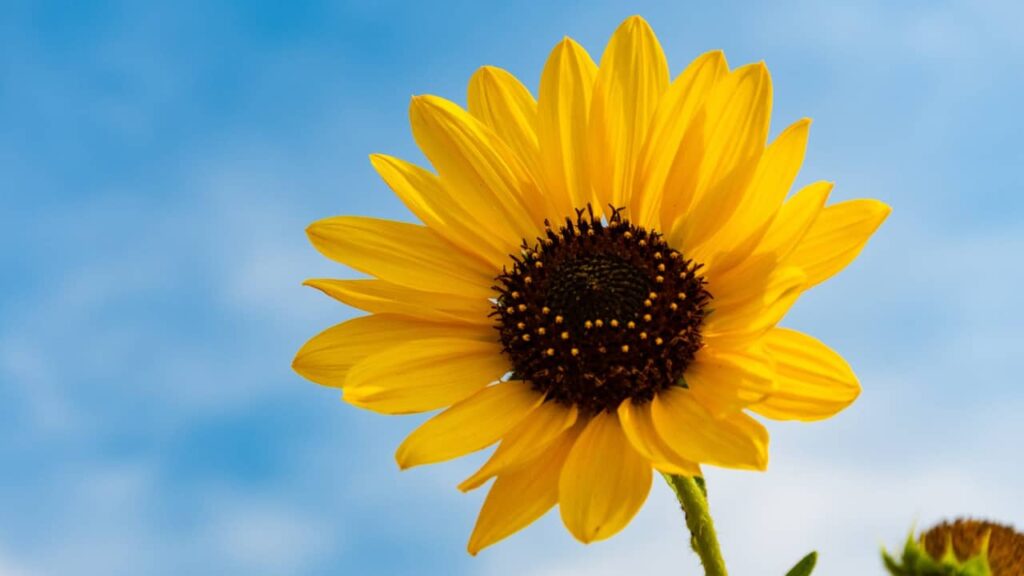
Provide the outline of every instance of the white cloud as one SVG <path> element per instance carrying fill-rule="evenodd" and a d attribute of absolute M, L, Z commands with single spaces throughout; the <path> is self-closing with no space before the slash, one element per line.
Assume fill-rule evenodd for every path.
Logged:
<path fill-rule="evenodd" d="M 255 575 L 300 574 L 309 570 L 325 553 L 345 545 L 335 531 L 285 506 L 269 504 L 264 500 L 260 499 L 233 503 L 227 506 L 222 503 L 215 505 L 221 509 L 206 528 L 203 538 L 214 544 L 213 556 L 225 559 L 233 571 Z"/>
<path fill-rule="evenodd" d="M 38 572 L 28 570 L 28 569 L 22 566 L 13 559 L 12 556 L 2 549 L 0 549 L 0 576 L 38 576 Z"/>

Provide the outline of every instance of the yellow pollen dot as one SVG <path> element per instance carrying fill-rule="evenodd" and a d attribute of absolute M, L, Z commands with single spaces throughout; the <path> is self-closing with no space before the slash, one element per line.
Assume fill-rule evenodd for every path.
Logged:
<path fill-rule="evenodd" d="M 621 347 L 621 351 L 624 353 L 630 352 L 629 351 L 629 345 L 624 345 Z"/>
<path fill-rule="evenodd" d="M 526 325 L 524 322 L 518 322 L 517 324 L 517 328 L 521 330 L 525 329 Z"/>
<path fill-rule="evenodd" d="M 595 233 L 593 229 L 592 228 L 587 230 L 587 236 L 593 236 Z"/>
<path fill-rule="evenodd" d="M 585 320 L 584 327 L 587 329 L 589 329 L 593 327 L 593 323 L 589 320 L 587 320 L 586 322 Z"/>
<path fill-rule="evenodd" d="M 678 299 L 683 300 L 684 300 L 688 297 L 687 296 L 685 292 L 681 292 L 677 294 Z"/>
<path fill-rule="evenodd" d="M 646 307 L 650 307 L 652 306 L 652 302 L 650 299 L 646 299 L 644 302 L 644 306 Z"/>
<path fill-rule="evenodd" d="M 520 293 L 517 291 L 513 291 L 511 294 L 512 298 L 517 299 L 520 297 Z"/>
<path fill-rule="evenodd" d="M 542 313 L 546 315 L 550 313 L 550 308 L 546 306 L 545 306 L 543 307 L 542 308 Z"/>
<path fill-rule="evenodd" d="M 549 356 L 554 356 L 555 352 L 556 351 L 552 348 L 548 348 L 545 353 Z"/>
<path fill-rule="evenodd" d="M 555 323 L 557 324 L 561 324 L 564 320 L 563 316 L 559 315 L 556 315 L 555 319 Z"/>
<path fill-rule="evenodd" d="M 546 329 L 543 327 L 539 327 L 537 330 L 537 334 L 541 335 L 545 335 L 546 333 Z"/>
<path fill-rule="evenodd" d="M 642 247 L 644 247 L 648 244 L 647 243 L 645 239 L 641 239 L 638 241 L 638 245 Z"/>
<path fill-rule="evenodd" d="M 562 340 L 568 340 L 570 335 L 569 334 L 567 331 L 562 331 L 564 332 L 561 332 L 560 336 Z"/>
<path fill-rule="evenodd" d="M 531 284 L 532 282 L 532 277 L 528 276 L 525 276 L 524 279 L 524 283 L 527 284 Z"/>
<path fill-rule="evenodd" d="M 595 321 L 595 325 L 600 328 L 604 324 L 602 319 L 598 319 Z"/>
<path fill-rule="evenodd" d="M 648 336 L 646 332 L 641 332 L 639 335 L 640 339 L 642 340 L 646 340 Z"/>
<path fill-rule="evenodd" d="M 657 252 L 654 254 L 654 258 L 658 260 L 662 259 L 662 257 L 663 257 L 661 252 Z"/>
<path fill-rule="evenodd" d="M 528 334 L 523 334 L 522 337 L 523 340 L 527 342 L 531 341 L 530 340 L 530 335 Z"/>
<path fill-rule="evenodd" d="M 610 321 L 610 325 L 617 328 L 619 326 L 619 322 L 617 319 L 613 319 Z"/>
<path fill-rule="evenodd" d="M 685 272 L 681 272 L 679 275 L 679 279 L 686 279 L 686 274 Z"/>
<path fill-rule="evenodd" d="M 518 310 L 521 312 L 525 312 L 527 310 L 527 306 L 524 304 L 519 304 L 518 306 Z"/>
<path fill-rule="evenodd" d="M 663 340 L 661 337 L 657 337 L 655 340 L 655 344 L 659 346 L 663 344 Z"/>
<path fill-rule="evenodd" d="M 664 281 L 664 277 L 660 275 L 657 275 L 655 279 L 656 283 L 663 283 Z"/>
<path fill-rule="evenodd" d="M 607 352 L 607 350 L 605 346 L 600 346 L 598 350 L 599 352 L 603 354 Z"/>
<path fill-rule="evenodd" d="M 626 231 L 623 235 L 623 237 L 627 239 L 631 239 L 633 236 L 633 235 L 630 231 Z"/>
<path fill-rule="evenodd" d="M 580 351 L 576 348 L 572 348 L 570 351 L 571 355 L 574 356 L 578 356 L 579 352 Z"/>
<path fill-rule="evenodd" d="M 643 316 L 643 320 L 648 322 L 651 321 L 652 318 L 650 314 L 644 314 Z"/>
<path fill-rule="evenodd" d="M 510 307 L 507 308 L 506 311 L 508 314 L 512 314 L 515 312 L 515 308 L 514 308 L 510 306 Z"/>
<path fill-rule="evenodd" d="M 659 272 L 663 272 L 667 269 L 666 268 L 664 264 L 658 264 L 657 269 Z"/>
<path fill-rule="evenodd" d="M 670 253 L 670 258 L 673 259 L 678 259 L 679 257 L 679 253 L 674 251 Z"/>
<path fill-rule="evenodd" d="M 670 304 L 670 309 L 674 311 L 675 311 L 678 309 L 678 305 L 674 302 Z"/>
<path fill-rule="evenodd" d="M 653 300 L 657 299 L 658 295 L 654 292 L 650 292 L 648 296 L 649 298 Z"/>
<path fill-rule="evenodd" d="M 543 268 L 543 262 L 538 260 L 538 261 L 535 262 L 535 268 Z"/>

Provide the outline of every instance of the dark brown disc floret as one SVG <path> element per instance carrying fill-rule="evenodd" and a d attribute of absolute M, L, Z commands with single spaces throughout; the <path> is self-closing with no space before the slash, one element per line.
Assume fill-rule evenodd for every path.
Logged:
<path fill-rule="evenodd" d="M 514 377 L 526 380 L 551 400 L 577 407 L 586 413 L 615 410 L 627 398 L 639 403 L 650 401 L 658 391 L 674 385 L 685 385 L 682 376 L 702 344 L 701 329 L 710 295 L 699 272 L 701 267 L 670 247 L 659 234 L 631 224 L 616 210 L 604 221 L 588 207 L 556 228 L 546 221 L 546 235 L 532 243 L 524 240 L 521 252 L 497 279 L 494 313 L 504 351 L 511 361 Z"/>

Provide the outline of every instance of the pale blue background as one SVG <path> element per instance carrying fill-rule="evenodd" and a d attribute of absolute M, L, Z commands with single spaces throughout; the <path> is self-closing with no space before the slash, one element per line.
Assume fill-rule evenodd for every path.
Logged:
<path fill-rule="evenodd" d="M 804 115 L 816 120 L 801 182 L 833 178 L 837 198 L 878 197 L 894 206 L 894 214 L 855 265 L 799 302 L 786 324 L 811 331 L 846 355 L 864 382 L 862 400 L 838 418 L 818 425 L 773 424 L 772 466 L 767 474 L 711 470 L 708 479 L 725 549 L 736 575 L 779 574 L 811 547 L 822 550 L 821 575 L 878 574 L 877 547 L 898 544 L 915 520 L 924 525 L 943 515 L 970 512 L 1024 525 L 1024 413 L 1022 280 L 1024 40 L 1019 2 L 953 2 L 634 3 L 578 2 L 508 6 L 471 2 L 307 4 L 275 3 L 4 3 L 0 23 L 0 575 L 383 574 L 544 574 L 699 573 L 667 490 L 660 484 L 631 526 L 611 541 L 584 548 L 564 533 L 555 514 L 474 559 L 463 551 L 483 494 L 460 495 L 453 487 L 480 459 L 398 473 L 392 450 L 418 420 L 365 413 L 339 402 L 338 393 L 301 380 L 289 367 L 293 352 L 311 335 L 353 313 L 299 283 L 307 277 L 347 274 L 315 254 L 302 233 L 307 222 L 338 213 L 410 218 L 375 176 L 365 157 L 376 150 L 419 159 L 407 129 L 409 96 L 433 92 L 462 102 L 467 78 L 481 64 L 503 65 L 534 89 L 548 51 L 564 35 L 575 37 L 597 57 L 620 19 L 639 12 L 655 26 L 675 73 L 702 51 L 722 47 L 733 64 L 766 59 L 776 84 L 773 132 Z"/>

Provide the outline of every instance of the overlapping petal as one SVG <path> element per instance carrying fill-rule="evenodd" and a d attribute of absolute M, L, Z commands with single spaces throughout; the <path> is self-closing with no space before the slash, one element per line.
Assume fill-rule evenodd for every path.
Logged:
<path fill-rule="evenodd" d="M 863 199 L 849 201 L 826 207 L 818 217 L 786 261 L 787 264 L 799 267 L 806 272 L 808 287 L 816 285 L 826 280 L 844 268 L 857 257 L 872 235 L 891 212 L 891 208 L 880 201 Z"/>
<path fill-rule="evenodd" d="M 468 551 L 474 555 L 484 548 L 493 544 L 523 528 L 542 516 L 557 503 L 559 496 L 559 481 L 564 463 L 578 436 L 580 426 L 568 430 L 526 465 L 501 474 L 492 486 L 484 503 L 468 544 Z"/>
<path fill-rule="evenodd" d="M 370 355 L 401 345 L 420 340 L 439 338 L 469 339 L 484 342 L 493 342 L 493 336 L 478 328 L 456 323 L 441 323 L 393 314 L 377 314 L 369 316 L 358 317 L 332 327 L 311 338 L 297 353 L 293 362 L 293 368 L 301 375 L 320 384 L 339 388 L 345 385 L 351 368 Z"/>
<path fill-rule="evenodd" d="M 493 335 L 492 322 L 488 316 L 492 306 L 489 300 L 481 297 L 471 298 L 458 295 L 417 290 L 380 280 L 309 279 L 303 284 L 313 287 L 350 306 L 369 312 L 381 314 L 397 314 L 439 322 L 459 322 L 486 326 L 487 335 Z"/>
<path fill-rule="evenodd" d="M 601 210 L 608 206 L 623 207 L 628 203 L 642 146 L 659 101 L 669 84 L 668 66 L 659 43 L 651 28 L 641 17 L 631 17 L 621 24 L 612 37 L 603 53 L 595 83 L 589 125 L 590 153 L 588 158 L 593 185 Z"/>
<path fill-rule="evenodd" d="M 652 475 L 650 463 L 635 450 L 624 435 L 617 413 L 602 412 L 592 418 L 575 443 L 564 464 L 559 482 L 559 501 L 562 520 L 574 537 L 585 543 L 606 539 L 625 527 L 645 501 L 651 486 Z"/>
<path fill-rule="evenodd" d="M 342 397 L 351 404 L 379 412 L 393 414 L 424 412 L 444 407 L 463 400 L 501 377 L 508 369 L 508 365 L 500 353 L 500 345 L 492 341 L 451 338 L 432 338 L 404 343 L 368 356 L 350 369 Z"/>
<path fill-rule="evenodd" d="M 742 200 L 747 186 L 753 176 L 766 143 L 772 102 L 771 80 L 766 67 L 761 63 L 740 67 L 715 84 L 701 110 L 690 126 L 678 151 L 665 187 L 672 192 L 662 206 L 662 224 L 672 242 L 694 257 L 702 256 L 701 245 L 730 217 Z M 680 202 L 688 200 L 692 208 L 684 212 Z"/>
<path fill-rule="evenodd" d="M 560 209 L 562 217 L 572 215 L 574 208 L 582 207 L 594 200 L 587 165 L 588 122 L 597 67 L 587 53 L 579 44 L 567 38 L 555 47 L 548 59 L 541 76 L 538 100 L 538 139 L 546 188 L 556 209 Z"/>
<path fill-rule="evenodd" d="M 693 119 L 705 101 L 712 88 L 728 73 L 728 66 L 722 51 L 713 51 L 698 57 L 671 84 L 659 102 L 638 159 L 633 192 L 630 201 L 630 218 L 646 227 L 661 228 L 660 210 L 664 201 L 671 204 L 676 215 L 689 208 L 692 190 L 679 190 L 668 183 L 677 155 Z"/>
<path fill-rule="evenodd" d="M 543 396 L 532 390 L 528 383 L 518 380 L 510 380 L 486 387 L 424 423 L 406 438 L 396 452 L 396 459 L 401 468 L 444 461 L 474 452 L 497 442 L 543 402 Z"/>
<path fill-rule="evenodd" d="M 796 331 L 778 328 L 769 333 L 765 339 L 767 351 L 773 356 L 776 367 L 776 390 L 761 402 L 750 407 L 756 412 L 773 419 L 813 421 L 831 417 L 852 403 L 860 393 L 860 385 L 848 363 L 838 354 L 816 339 Z"/>
<path fill-rule="evenodd" d="M 741 348 L 721 351 L 707 346 L 699 352 L 685 374 L 686 383 L 692 394 L 715 416 L 738 411 L 763 400 L 775 390 L 775 361 L 762 342 Z"/>
<path fill-rule="evenodd" d="M 687 476 L 701 476 L 699 465 L 685 459 L 671 449 L 658 433 L 654 425 L 650 402 L 639 404 L 627 399 L 618 407 L 618 414 L 624 432 L 634 449 L 650 462 L 652 466 L 662 472 Z"/>
<path fill-rule="evenodd" d="M 350 216 L 339 216 L 318 221 L 309 226 L 307 233 L 313 245 L 327 257 L 383 280 L 414 289 L 455 294 L 472 298 L 486 298 L 490 296 L 494 272 L 476 264 L 426 227 L 387 220 Z"/>
<path fill-rule="evenodd" d="M 691 461 L 732 468 L 759 470 L 766 470 L 768 458 L 768 435 L 763 426 L 750 417 L 740 412 L 716 417 L 696 399 L 690 391 L 679 387 L 672 387 L 658 394 L 652 402 L 652 416 L 658 434 L 672 450 Z"/>
<path fill-rule="evenodd" d="M 434 232 L 470 254 L 479 256 L 496 271 L 504 265 L 510 250 L 509 239 L 496 235 L 486 221 L 481 218 L 489 215 L 468 211 L 463 202 L 443 186 L 437 176 L 415 165 L 400 159 L 381 154 L 370 156 L 371 163 L 388 186 L 416 216 Z"/>
<path fill-rule="evenodd" d="M 410 114 L 413 133 L 416 142 L 438 172 L 443 185 L 461 202 L 464 209 L 488 223 L 492 233 L 503 240 L 511 253 L 524 238 L 535 238 L 548 206 L 547 198 L 543 196 L 527 170 L 511 149 L 489 127 L 455 104 L 442 98 L 427 95 L 414 98 L 410 107 Z"/>
<path fill-rule="evenodd" d="M 578 414 L 576 407 L 566 407 L 558 403 L 549 401 L 542 404 L 532 412 L 515 428 L 506 435 L 493 455 L 479 470 L 460 484 L 459 489 L 465 491 L 475 489 L 492 477 L 523 464 L 545 449 L 576 422 Z"/>
<path fill-rule="evenodd" d="M 539 146 L 537 136 L 537 103 L 527 88 L 511 74 L 503 69 L 491 66 L 484 66 L 473 75 L 468 86 L 467 103 L 469 112 L 493 130 L 496 135 L 514 152 L 534 178 L 539 181 L 541 175 Z"/>
<path fill-rule="evenodd" d="M 729 269 L 742 263 L 760 243 L 788 194 L 803 162 L 811 120 L 803 119 L 784 130 L 766 150 L 759 161 L 757 169 L 734 214 L 713 233 L 702 253 L 709 255 L 704 262 L 709 273 Z"/>

